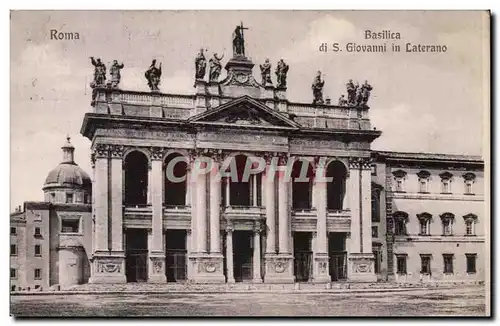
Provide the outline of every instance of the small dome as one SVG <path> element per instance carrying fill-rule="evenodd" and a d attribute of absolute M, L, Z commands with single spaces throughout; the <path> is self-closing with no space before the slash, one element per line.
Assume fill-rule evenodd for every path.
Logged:
<path fill-rule="evenodd" d="M 61 163 L 54 169 L 50 171 L 45 181 L 44 188 L 48 186 L 75 186 L 84 188 L 91 187 L 91 180 L 87 173 L 82 170 L 77 164 L 73 163 Z"/>
<path fill-rule="evenodd" d="M 68 136 L 65 143 L 61 148 L 63 152 L 63 160 L 56 168 L 49 172 L 44 184 L 44 189 L 54 187 L 64 187 L 87 188 L 91 188 L 91 180 L 88 174 L 81 169 L 74 161 L 74 147 L 70 141 L 70 137 Z"/>

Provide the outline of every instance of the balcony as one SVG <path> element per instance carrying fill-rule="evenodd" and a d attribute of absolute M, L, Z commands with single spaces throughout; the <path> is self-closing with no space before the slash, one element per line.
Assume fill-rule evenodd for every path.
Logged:
<path fill-rule="evenodd" d="M 293 219 L 306 219 L 315 220 L 317 217 L 317 210 L 314 208 L 303 209 L 303 208 L 297 209 L 299 208 L 292 208 L 292 212 L 291 214 Z"/>
<path fill-rule="evenodd" d="M 351 218 L 351 214 L 350 209 L 346 209 L 342 210 L 328 210 L 327 213 L 327 219 L 345 219 L 345 218 L 349 219 Z"/>
<path fill-rule="evenodd" d="M 265 212 L 263 208 L 259 206 L 238 206 L 232 205 L 234 206 L 228 206 L 223 208 L 226 219 L 237 220 L 257 220 L 263 218 L 265 214 Z"/>
<path fill-rule="evenodd" d="M 163 209 L 163 218 L 170 219 L 191 219 L 191 206 L 187 205 L 165 205 Z"/>

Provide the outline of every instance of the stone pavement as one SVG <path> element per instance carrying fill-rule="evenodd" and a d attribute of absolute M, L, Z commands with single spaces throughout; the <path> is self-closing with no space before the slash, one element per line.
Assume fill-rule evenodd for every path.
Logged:
<path fill-rule="evenodd" d="M 27 291 L 11 292 L 12 295 L 49 294 L 84 294 L 141 293 L 245 293 L 249 292 L 264 293 L 274 293 L 278 292 L 293 293 L 330 293 L 363 292 L 392 292 L 405 291 L 413 289 L 419 289 L 440 288 L 444 289 L 451 288 L 476 286 L 479 284 L 473 283 L 451 282 L 429 283 L 395 283 L 387 282 L 365 283 L 336 282 L 319 284 L 309 283 L 281 284 L 260 284 L 246 283 L 224 284 L 200 284 L 185 282 L 181 283 L 164 283 L 160 284 L 148 283 L 104 284 L 85 284 L 73 286 L 69 288 L 59 290 L 55 287 L 50 291 Z"/>

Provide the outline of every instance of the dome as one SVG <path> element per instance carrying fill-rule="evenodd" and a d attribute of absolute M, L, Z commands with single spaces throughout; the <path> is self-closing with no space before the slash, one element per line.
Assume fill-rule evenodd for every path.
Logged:
<path fill-rule="evenodd" d="M 56 168 L 49 172 L 44 184 L 44 189 L 52 187 L 64 187 L 87 188 L 91 188 L 91 180 L 88 174 L 81 169 L 74 161 L 74 148 L 70 141 L 70 137 L 67 137 L 67 142 L 62 146 L 63 154 L 63 160 Z"/>
<path fill-rule="evenodd" d="M 54 169 L 50 171 L 45 181 L 45 187 L 53 185 L 64 186 L 74 186 L 86 188 L 91 186 L 91 180 L 87 173 L 82 170 L 76 163 L 61 163 Z"/>

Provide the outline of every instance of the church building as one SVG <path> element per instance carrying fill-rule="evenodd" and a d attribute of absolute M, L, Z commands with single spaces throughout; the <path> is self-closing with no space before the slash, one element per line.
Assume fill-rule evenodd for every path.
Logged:
<path fill-rule="evenodd" d="M 400 282 L 485 281 L 485 242 L 484 163 L 481 157 L 458 155 L 373 151 L 370 144 L 383 133 L 371 127 L 369 100 L 371 86 L 366 82 L 360 86 L 347 83 L 347 97 L 334 104 L 323 98 L 323 80 L 319 71 L 312 85 L 312 103 L 298 103 L 287 100 L 287 65 L 282 59 L 277 63 L 273 82 L 269 60 L 260 65 L 261 81 L 254 77 L 254 64 L 244 51 L 243 26 L 238 26 L 233 35 L 233 57 L 225 63 L 226 76 L 221 78 L 221 58 L 216 54 L 207 62 L 202 50 L 196 58 L 195 94 L 169 94 L 160 91 L 161 69 L 154 60 L 145 75 L 151 92 L 120 89 L 120 65 L 115 61 L 110 69 L 111 80 L 106 84 L 106 69 L 101 62 L 92 60 L 95 67 L 91 108 L 82 121 L 81 134 L 91 141 L 92 172 L 88 176 L 73 160 L 74 149 L 68 138 L 62 148 L 64 160 L 45 178 L 43 202 L 28 202 L 11 214 L 11 290 L 46 289 L 56 285 L 67 287 L 83 283 L 170 282 L 219 283 L 249 282 L 253 283 Z"/>

